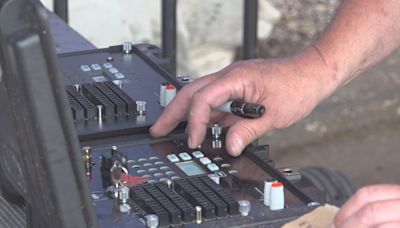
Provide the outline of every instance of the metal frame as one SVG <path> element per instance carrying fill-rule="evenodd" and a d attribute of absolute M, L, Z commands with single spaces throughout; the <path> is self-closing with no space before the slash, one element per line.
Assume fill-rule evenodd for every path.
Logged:
<path fill-rule="evenodd" d="M 176 75 L 176 36 L 177 32 L 176 21 L 176 16 L 177 0 L 161 0 L 162 8 L 162 13 L 161 17 L 162 19 L 162 41 L 163 57 L 170 59 L 170 69 L 171 74 Z M 258 0 L 243 0 L 244 2 L 243 38 L 243 59 L 251 59 L 257 57 L 257 30 L 258 8 Z M 68 24 L 68 0 L 53 0 L 54 8 L 54 12 Z"/>
<path fill-rule="evenodd" d="M 68 23 L 68 4 L 68 0 L 53 0 L 53 9 L 55 14 L 56 14 L 63 20 L 67 23 Z"/>
<path fill-rule="evenodd" d="M 177 0 L 162 0 L 162 13 L 161 17 L 162 21 L 161 22 L 162 26 L 161 31 L 162 29 L 162 42 L 163 58 L 170 58 L 170 68 L 169 70 L 172 75 L 176 75 L 176 37 L 177 33 L 176 20 L 176 16 Z"/>
<path fill-rule="evenodd" d="M 243 59 L 249 59 L 256 58 L 257 56 L 257 30 L 258 22 L 257 24 L 258 18 L 258 0 L 244 0 L 244 10 L 243 33 Z"/>

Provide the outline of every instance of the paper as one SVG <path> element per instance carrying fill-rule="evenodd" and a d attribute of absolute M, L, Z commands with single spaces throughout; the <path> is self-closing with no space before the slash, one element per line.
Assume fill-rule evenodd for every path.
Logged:
<path fill-rule="evenodd" d="M 336 214 L 339 210 L 339 208 L 338 207 L 327 204 L 323 205 L 325 206 L 321 206 L 297 219 L 284 225 L 282 228 L 331 228 L 333 220 Z"/>

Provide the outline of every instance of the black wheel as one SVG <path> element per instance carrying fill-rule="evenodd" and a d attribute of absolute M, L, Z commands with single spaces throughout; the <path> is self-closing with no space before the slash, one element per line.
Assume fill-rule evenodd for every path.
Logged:
<path fill-rule="evenodd" d="M 326 192 L 326 201 L 329 202 L 340 201 L 344 201 L 351 197 L 355 191 L 355 189 L 349 179 L 344 175 L 341 172 L 327 168 L 314 166 L 309 167 L 301 168 L 300 172 L 303 178 L 307 180 L 311 183 L 318 189 Z"/>

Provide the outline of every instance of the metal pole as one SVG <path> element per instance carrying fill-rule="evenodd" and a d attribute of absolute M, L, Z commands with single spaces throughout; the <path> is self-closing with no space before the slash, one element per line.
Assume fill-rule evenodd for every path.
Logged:
<path fill-rule="evenodd" d="M 67 23 L 68 23 L 68 0 L 53 0 L 53 9 L 55 14 L 57 15 L 63 20 Z"/>
<path fill-rule="evenodd" d="M 243 39 L 243 59 L 249 59 L 256 58 L 257 54 L 256 55 L 257 45 L 257 30 L 258 8 L 258 0 L 244 0 L 244 27 L 243 32 L 244 30 Z"/>
<path fill-rule="evenodd" d="M 163 57 L 170 58 L 171 63 L 170 67 L 170 71 L 172 75 L 176 75 L 176 29 L 176 0 L 162 0 L 162 41 Z"/>

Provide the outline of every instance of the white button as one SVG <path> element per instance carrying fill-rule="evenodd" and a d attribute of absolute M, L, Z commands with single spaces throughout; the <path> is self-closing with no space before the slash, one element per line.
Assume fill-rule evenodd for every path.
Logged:
<path fill-rule="evenodd" d="M 210 164 L 211 162 L 211 160 L 209 158 L 205 157 L 201 158 L 198 160 L 204 165 Z"/>
<path fill-rule="evenodd" d="M 108 80 L 103 76 L 96 76 L 92 78 L 94 79 L 93 80 L 96 82 L 103 82 Z"/>
<path fill-rule="evenodd" d="M 178 157 L 174 154 L 169 154 L 168 156 L 167 154 L 167 159 L 171 162 L 176 163 L 174 162 L 179 162 L 180 161 Z"/>
<path fill-rule="evenodd" d="M 126 78 L 124 77 L 126 76 L 121 73 L 115 73 L 114 75 L 117 79 L 121 79 Z"/>
<path fill-rule="evenodd" d="M 110 63 L 104 63 L 103 66 L 108 69 L 113 67 L 114 66 Z"/>
<path fill-rule="evenodd" d="M 172 171 L 167 171 L 165 174 L 169 176 L 174 175 L 176 173 Z"/>
<path fill-rule="evenodd" d="M 212 163 L 211 163 L 207 165 L 207 168 L 212 172 L 218 171 L 219 169 L 219 168 L 216 164 Z"/>
<path fill-rule="evenodd" d="M 156 168 L 150 168 L 149 171 L 151 172 L 155 172 L 159 170 Z"/>
<path fill-rule="evenodd" d="M 91 68 L 87 65 L 82 65 L 80 66 L 82 71 L 87 72 L 91 71 Z"/>
<path fill-rule="evenodd" d="M 108 69 L 110 73 L 115 74 L 119 72 L 118 69 L 117 69 L 113 67 L 113 68 Z"/>
<path fill-rule="evenodd" d="M 158 161 L 153 164 L 158 165 L 163 165 L 165 163 L 161 161 Z"/>
<path fill-rule="evenodd" d="M 91 67 L 93 70 L 101 70 L 102 69 L 100 65 L 98 64 L 92 64 Z"/>
<path fill-rule="evenodd" d="M 186 161 L 191 160 L 191 156 L 186 152 L 181 152 L 183 153 L 179 153 L 179 157 L 184 161 Z"/>
<path fill-rule="evenodd" d="M 196 158 L 198 159 L 204 157 L 204 154 L 200 151 L 196 151 L 192 152 L 192 155 Z"/>

